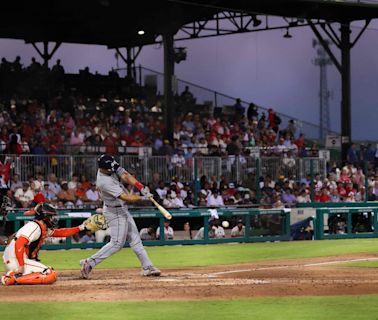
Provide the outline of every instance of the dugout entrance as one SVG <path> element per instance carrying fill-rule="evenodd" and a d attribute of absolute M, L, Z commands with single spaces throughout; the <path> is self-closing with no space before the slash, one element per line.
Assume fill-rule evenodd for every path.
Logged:
<path fill-rule="evenodd" d="M 364 238 L 378 237 L 378 208 L 370 207 L 343 207 L 341 208 L 320 208 L 316 210 L 315 233 L 315 240 L 328 239 Z"/>

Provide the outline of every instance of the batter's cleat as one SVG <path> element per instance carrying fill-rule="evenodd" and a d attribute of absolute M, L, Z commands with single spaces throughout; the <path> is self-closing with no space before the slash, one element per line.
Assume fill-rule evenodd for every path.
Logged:
<path fill-rule="evenodd" d="M 87 259 L 84 259 L 80 261 L 80 265 L 81 267 L 80 271 L 81 271 L 82 278 L 87 279 L 89 278 L 89 275 L 92 269 L 92 267 Z"/>
<path fill-rule="evenodd" d="M 153 266 L 148 266 L 147 268 L 143 268 L 142 272 L 142 276 L 150 277 L 153 276 L 157 277 L 161 275 L 161 271 L 155 267 Z"/>

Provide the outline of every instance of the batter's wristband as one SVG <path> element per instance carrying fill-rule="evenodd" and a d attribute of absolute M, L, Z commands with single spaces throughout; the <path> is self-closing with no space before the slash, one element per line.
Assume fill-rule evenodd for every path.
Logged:
<path fill-rule="evenodd" d="M 140 192 L 144 187 L 144 185 L 138 181 L 136 183 L 135 181 L 134 187 L 138 189 Z"/>

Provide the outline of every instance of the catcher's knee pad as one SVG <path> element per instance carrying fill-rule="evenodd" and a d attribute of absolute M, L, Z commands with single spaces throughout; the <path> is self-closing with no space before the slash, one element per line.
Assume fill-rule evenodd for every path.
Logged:
<path fill-rule="evenodd" d="M 41 272 L 43 273 L 36 272 L 18 277 L 15 278 L 15 284 L 22 285 L 30 285 L 51 284 L 57 281 L 57 273 L 53 270 L 49 268 L 45 270 L 47 271 Z"/>

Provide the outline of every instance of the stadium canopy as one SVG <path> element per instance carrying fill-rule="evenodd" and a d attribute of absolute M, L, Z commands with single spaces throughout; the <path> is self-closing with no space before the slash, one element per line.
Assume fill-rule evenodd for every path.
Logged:
<path fill-rule="evenodd" d="M 342 154 L 344 160 L 351 140 L 350 64 L 350 51 L 368 25 L 370 20 L 378 17 L 378 5 L 372 1 L 296 0 L 252 0 L 248 1 L 238 0 L 229 1 L 205 0 L 157 0 L 153 1 L 97 0 L 34 0 L 30 1 L 14 0 L 2 3 L 2 18 L 0 22 L 0 38 L 20 39 L 32 44 L 47 63 L 61 43 L 93 44 L 102 45 L 117 49 L 127 47 L 127 58 L 123 57 L 129 68 L 138 54 L 133 56 L 131 49 L 159 42 L 164 44 L 165 103 L 166 107 L 164 114 L 168 132 L 173 133 L 173 111 L 172 77 L 174 73 L 174 42 L 179 40 L 246 32 L 270 30 L 268 23 L 261 24 L 261 16 L 278 16 L 288 18 L 287 23 L 282 28 L 295 27 L 309 25 L 341 74 L 342 92 L 341 128 L 342 140 Z M 352 41 L 350 23 L 357 20 L 365 20 L 365 25 Z M 325 34 L 341 50 L 341 60 L 334 54 L 324 39 Z M 219 25 L 220 17 L 225 17 L 235 26 L 235 30 L 225 30 Z M 336 31 L 332 26 L 336 23 L 340 24 L 340 32 Z M 49 52 L 49 42 L 55 42 L 55 47 Z M 209 20 L 215 22 L 216 27 L 208 27 Z M 178 39 L 177 35 L 181 31 L 185 36 Z M 35 44 L 43 42 L 42 50 Z"/>
<path fill-rule="evenodd" d="M 0 22 L 0 38 L 22 39 L 29 43 L 46 41 L 55 42 L 105 45 L 111 48 L 137 46 L 141 46 L 155 43 L 157 36 L 167 32 L 176 31 L 186 24 L 193 22 L 211 18 L 217 13 L 224 11 L 234 11 L 255 14 L 291 17 L 298 17 L 304 19 L 321 19 L 336 22 L 342 22 L 371 19 L 378 17 L 378 6 L 358 1 L 255 0 L 251 1 L 235 0 L 231 1 L 191 0 L 182 1 L 178 0 L 133 1 L 117 0 L 56 0 L 52 1 L 42 0 L 26 1 L 22 0 L 5 1 L 2 5 L 2 18 Z M 137 33 L 141 30 L 145 31 L 143 37 Z"/>

